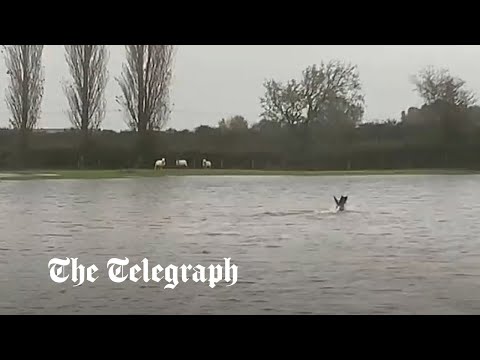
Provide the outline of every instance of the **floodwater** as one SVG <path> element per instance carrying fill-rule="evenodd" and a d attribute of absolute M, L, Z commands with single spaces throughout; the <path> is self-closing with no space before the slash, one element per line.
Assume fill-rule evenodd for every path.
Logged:
<path fill-rule="evenodd" d="M 429 176 L 382 176 L 305 177 L 297 176 L 240 176 L 168 177 L 144 179 L 0 181 L 0 314 L 480 314 L 480 177 L 471 175 Z M 130 259 L 130 266 L 146 258 L 151 266 L 224 264 L 225 257 L 238 267 L 238 280 L 232 287 L 222 280 L 212 289 L 207 282 L 180 281 L 174 289 L 165 288 L 166 280 L 115 283 L 109 278 L 107 264 L 110 258 Z M 70 278 L 62 284 L 51 281 L 48 263 L 51 258 L 75 258 L 86 267 L 96 264 L 98 280 L 74 287 Z M 349 195 L 346 212 L 335 213 L 333 196 Z"/>

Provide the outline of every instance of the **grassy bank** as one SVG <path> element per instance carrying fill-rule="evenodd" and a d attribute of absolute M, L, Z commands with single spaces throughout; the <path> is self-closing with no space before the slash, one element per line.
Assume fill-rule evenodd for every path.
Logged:
<path fill-rule="evenodd" d="M 0 180 L 21 180 L 44 179 L 106 179 L 125 178 L 148 177 L 175 176 L 257 176 L 275 175 L 302 176 L 332 176 L 385 175 L 441 175 L 464 174 L 475 174 L 479 172 L 465 170 L 435 169 L 394 170 L 373 170 L 351 171 L 296 171 L 266 170 L 245 170 L 199 169 L 165 169 L 156 171 L 150 170 L 83 170 L 35 171 L 5 172 L 0 172 Z"/>

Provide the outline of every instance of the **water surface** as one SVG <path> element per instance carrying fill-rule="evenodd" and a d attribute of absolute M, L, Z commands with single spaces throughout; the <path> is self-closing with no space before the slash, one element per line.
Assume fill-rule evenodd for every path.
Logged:
<path fill-rule="evenodd" d="M 458 314 L 480 314 L 480 177 L 473 175 L 416 175 L 380 176 L 247 176 L 169 177 L 140 179 L 0 181 L 0 314 Z M 106 264 L 111 257 L 127 258 L 138 264 L 145 256 L 153 265 L 216 264 L 228 256 L 239 268 L 237 284 L 227 288 L 223 282 L 213 289 L 202 283 L 180 283 L 174 290 L 164 289 L 165 283 L 145 282 L 116 284 L 108 279 Z M 83 265 L 98 265 L 100 278 L 94 283 L 74 288 L 71 283 L 56 284 L 49 278 L 48 261 L 54 257 L 77 257 Z M 347 212 L 335 213 L 333 197 L 348 194 Z"/>

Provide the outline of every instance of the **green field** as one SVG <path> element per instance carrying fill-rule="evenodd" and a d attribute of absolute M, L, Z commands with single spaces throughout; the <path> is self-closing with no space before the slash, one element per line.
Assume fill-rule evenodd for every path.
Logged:
<path fill-rule="evenodd" d="M 303 176 L 338 176 L 342 175 L 346 176 L 361 175 L 420 175 L 425 174 L 438 175 L 461 174 L 476 174 L 477 172 L 468 170 L 440 169 L 391 170 L 373 170 L 351 171 L 309 171 L 255 170 L 189 169 L 180 169 L 146 170 L 133 169 L 131 170 L 80 170 L 26 171 L 0 172 L 0 180 L 12 180 L 53 179 L 104 179 L 125 178 L 148 177 L 175 176 L 259 176 L 274 175 Z"/>

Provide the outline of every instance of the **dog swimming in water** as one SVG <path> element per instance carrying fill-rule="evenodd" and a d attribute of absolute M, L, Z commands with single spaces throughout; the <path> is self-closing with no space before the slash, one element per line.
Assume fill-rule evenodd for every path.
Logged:
<path fill-rule="evenodd" d="M 346 210 L 345 209 L 345 205 L 348 199 L 348 196 L 344 196 L 342 195 L 339 201 L 334 195 L 334 199 L 336 203 L 337 209 L 337 210 L 342 211 Z"/>

